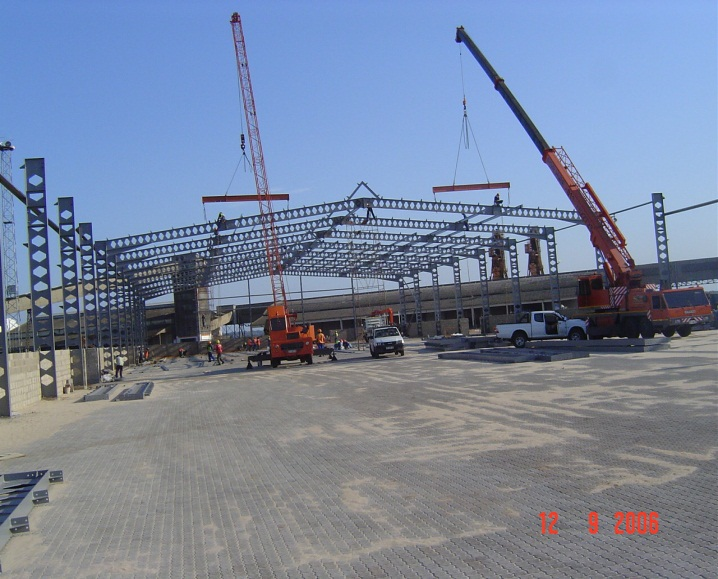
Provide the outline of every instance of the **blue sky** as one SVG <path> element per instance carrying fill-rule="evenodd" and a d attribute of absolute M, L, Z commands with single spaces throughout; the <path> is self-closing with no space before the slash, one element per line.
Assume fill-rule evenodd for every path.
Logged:
<path fill-rule="evenodd" d="M 361 180 L 383 197 L 433 199 L 432 186 L 452 183 L 458 159 L 456 182 L 481 182 L 487 180 L 476 149 L 459 149 L 463 95 L 467 97 L 469 118 L 490 181 L 511 181 L 510 205 L 570 209 L 569 202 L 519 124 L 468 51 L 454 42 L 455 27 L 462 24 L 505 80 L 550 144 L 563 147 L 611 212 L 647 202 L 652 192 L 664 192 L 668 211 L 716 199 L 718 146 L 717 15 L 714 0 L 500 1 L 223 1 L 4 1 L 0 7 L 0 36 L 4 47 L 0 139 L 14 142 L 14 182 L 24 184 L 23 158 L 46 157 L 48 197 L 74 196 L 77 221 L 91 221 L 98 240 L 201 223 L 223 210 L 228 217 L 257 213 L 256 205 L 207 205 L 205 217 L 201 196 L 225 194 L 240 156 L 241 112 L 229 18 L 235 10 L 242 16 L 270 188 L 292 197 L 277 207 L 311 205 L 345 198 Z M 668 217 L 671 260 L 718 255 L 718 205 Z M 618 223 L 638 264 L 655 261 L 656 253 L 650 206 L 619 215 Z M 592 268 L 595 260 L 585 227 L 558 233 L 560 270 Z M 228 191 L 233 194 L 254 193 L 254 179 L 240 171 Z M 490 201 L 489 193 L 445 194 L 446 200 Z M 346 286 L 341 282 L 315 279 L 314 287 Z M 467 263 L 467 277 L 477 279 L 475 265 Z"/>

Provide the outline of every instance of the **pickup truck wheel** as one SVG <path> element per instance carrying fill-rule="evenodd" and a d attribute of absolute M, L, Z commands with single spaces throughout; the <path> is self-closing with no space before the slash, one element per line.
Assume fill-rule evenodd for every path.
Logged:
<path fill-rule="evenodd" d="M 528 340 L 527 334 L 522 331 L 518 331 L 513 334 L 511 341 L 515 348 L 524 348 Z"/>
<path fill-rule="evenodd" d="M 662 330 L 662 334 L 666 337 L 671 337 L 675 334 L 676 330 L 676 328 L 671 326 L 667 327 Z"/>
<path fill-rule="evenodd" d="M 313 363 L 313 357 L 310 353 L 310 355 L 307 355 L 305 359 L 307 365 L 312 365 Z"/>
<path fill-rule="evenodd" d="M 404 356 L 405 354 L 404 350 L 401 350 L 400 353 L 401 356 Z"/>
<path fill-rule="evenodd" d="M 280 360 L 278 359 L 271 359 L 270 363 L 272 368 L 277 368 L 280 364 Z"/>
<path fill-rule="evenodd" d="M 370 353 L 373 358 L 378 358 L 379 356 L 371 347 L 370 349 Z"/>
<path fill-rule="evenodd" d="M 690 325 L 682 325 L 677 328 L 677 331 L 680 337 L 686 337 L 690 335 L 692 329 Z"/>
<path fill-rule="evenodd" d="M 571 341 L 578 341 L 586 339 L 586 334 L 579 328 L 572 328 L 569 333 L 567 339 Z"/>

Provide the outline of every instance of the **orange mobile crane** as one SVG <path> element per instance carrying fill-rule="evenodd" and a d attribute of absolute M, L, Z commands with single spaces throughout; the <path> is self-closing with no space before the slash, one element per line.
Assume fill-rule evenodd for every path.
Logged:
<path fill-rule="evenodd" d="M 268 328 L 271 366 L 276 367 L 284 360 L 300 360 L 310 365 L 313 361 L 314 327 L 309 324 L 296 325 L 296 313 L 289 313 L 287 308 L 282 265 L 282 259 L 272 206 L 272 196 L 268 184 L 247 57 L 246 47 L 239 13 L 234 13 L 230 20 L 232 28 L 238 71 L 240 89 L 243 102 L 260 213 L 265 248 L 273 297 L 273 304 L 267 308 Z"/>
<path fill-rule="evenodd" d="M 669 338 L 677 331 L 681 336 L 689 336 L 693 325 L 710 321 L 711 308 L 704 290 L 699 286 L 676 289 L 652 289 L 642 284 L 642 275 L 628 251 L 624 237 L 589 183 L 585 182 L 563 148 L 550 147 L 504 82 L 462 27 L 457 27 L 455 41 L 465 45 L 481 66 L 542 155 L 543 159 L 567 195 L 589 231 L 592 244 L 602 254 L 608 287 L 604 287 L 603 275 L 597 274 L 580 277 L 578 281 L 578 304 L 589 320 L 589 337 L 596 338 L 612 336 L 652 338 L 659 331 Z"/>

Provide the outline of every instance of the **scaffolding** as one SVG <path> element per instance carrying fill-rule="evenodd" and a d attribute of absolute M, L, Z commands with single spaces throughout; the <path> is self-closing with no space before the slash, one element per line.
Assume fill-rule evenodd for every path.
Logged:
<path fill-rule="evenodd" d="M 14 197 L 4 186 L 0 185 L 2 192 L 2 272 L 5 285 L 5 311 L 7 322 L 4 326 L 8 331 L 8 347 L 10 351 L 20 351 L 21 347 L 21 318 L 19 310 L 17 260 L 14 209 Z M 0 172 L 8 181 L 12 182 L 12 152 L 15 148 L 10 141 L 0 142 Z"/>

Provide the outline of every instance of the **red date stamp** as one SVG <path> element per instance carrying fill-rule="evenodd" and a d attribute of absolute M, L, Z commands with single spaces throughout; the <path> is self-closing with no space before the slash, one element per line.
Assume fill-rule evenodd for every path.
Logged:
<path fill-rule="evenodd" d="M 630 535 L 635 534 L 643 535 L 648 534 L 657 534 L 659 531 L 659 513 L 654 511 L 648 513 L 643 511 L 636 512 L 630 511 L 616 511 L 613 516 L 613 530 L 614 534 L 621 535 L 626 534 Z M 553 510 L 549 512 L 542 512 L 538 515 L 541 521 L 541 534 L 557 535 L 559 531 L 557 525 L 559 518 L 559 514 Z M 588 528 L 587 529 L 590 534 L 597 534 L 599 531 L 599 513 L 595 511 L 590 511 L 587 517 Z"/>

